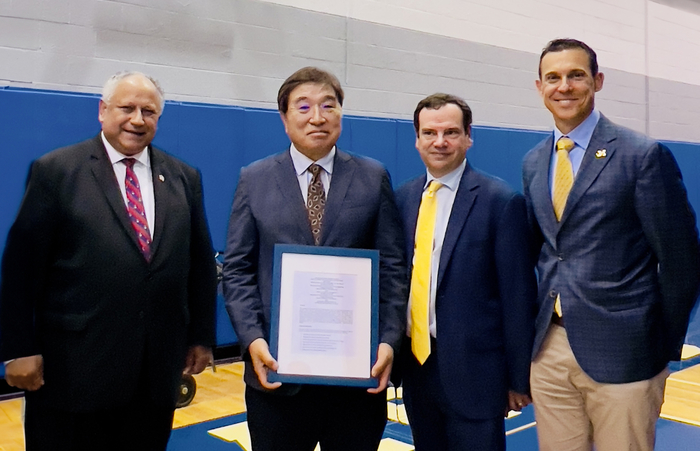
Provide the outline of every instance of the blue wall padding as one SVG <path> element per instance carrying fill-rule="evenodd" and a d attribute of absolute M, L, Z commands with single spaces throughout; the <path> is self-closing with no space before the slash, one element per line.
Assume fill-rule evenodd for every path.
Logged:
<path fill-rule="evenodd" d="M 548 133 L 523 130 L 475 127 L 472 134 L 474 143 L 468 154 L 469 162 L 475 167 L 504 179 L 515 188 L 522 191 L 522 181 L 521 162 L 527 152 L 546 137 Z"/>
<path fill-rule="evenodd" d="M 289 143 L 277 111 L 229 106 L 173 102 L 167 102 L 154 144 L 200 169 L 203 175 L 206 208 L 215 248 L 223 251 L 231 204 L 240 168 L 256 160 L 285 149 Z M 0 88 L 0 152 L 3 175 L 0 179 L 0 252 L 4 247 L 5 239 L 20 203 L 30 162 L 43 154 L 56 148 L 78 142 L 93 136 L 101 130 L 97 118 L 99 97 L 95 95 L 14 88 Z M 425 171 L 415 148 L 415 134 L 412 121 L 351 116 L 344 116 L 343 131 L 338 144 L 340 148 L 375 158 L 387 166 L 395 186 Z M 521 189 L 521 161 L 526 152 L 548 134 L 543 132 L 487 127 L 473 127 L 474 146 L 467 152 L 470 163 L 475 167 L 503 178 L 517 189 Z M 700 144 L 669 142 L 669 146 L 676 157 L 683 173 L 690 200 L 697 212 L 700 208 Z"/>
<path fill-rule="evenodd" d="M 289 143 L 277 111 L 229 106 L 168 102 L 154 143 L 170 153 L 199 168 L 203 175 L 206 208 L 215 246 L 218 250 L 223 250 L 230 208 L 240 168 L 258 159 L 283 150 Z M 0 179 L 0 240 L 2 246 L 20 202 L 30 162 L 48 151 L 86 139 L 98 133 L 100 125 L 97 119 L 98 97 L 94 95 L 13 88 L 0 88 L 0 147 L 3 175 Z M 415 134 L 412 121 L 346 116 L 343 120 L 343 130 L 338 147 L 372 157 L 384 163 L 390 171 L 395 186 L 425 171 L 415 148 Z M 473 127 L 474 144 L 467 154 L 472 166 L 503 178 L 517 189 L 521 189 L 521 160 L 527 151 L 546 136 L 544 132 L 486 127 Z M 697 211 L 700 207 L 700 182 L 695 175 L 700 168 L 700 144 L 669 142 L 669 146 L 675 155 L 682 170 L 691 202 Z"/>
<path fill-rule="evenodd" d="M 240 168 L 258 159 L 285 149 L 289 143 L 277 111 L 229 106 L 167 102 L 154 144 L 200 169 L 203 175 L 206 208 L 215 246 L 218 250 L 223 250 L 231 204 Z M 0 135 L 4 178 L 0 178 L 0 248 L 4 248 L 4 241 L 20 202 L 29 165 L 32 160 L 53 149 L 81 141 L 98 133 L 100 128 L 97 118 L 99 97 L 95 95 L 0 87 Z M 415 148 L 415 133 L 411 121 L 403 120 L 345 116 L 339 147 L 372 157 L 384 163 L 390 171 L 393 182 L 397 185 L 423 172 L 424 168 Z M 472 164 L 505 179 L 515 187 L 520 187 L 520 162 L 525 152 L 545 135 L 540 132 L 475 127 L 473 132 L 475 143 L 468 155 Z"/>
<path fill-rule="evenodd" d="M 674 155 L 680 167 L 690 202 L 695 210 L 696 215 L 700 215 L 700 178 L 697 177 L 700 172 L 700 144 L 694 143 L 665 142 Z"/>

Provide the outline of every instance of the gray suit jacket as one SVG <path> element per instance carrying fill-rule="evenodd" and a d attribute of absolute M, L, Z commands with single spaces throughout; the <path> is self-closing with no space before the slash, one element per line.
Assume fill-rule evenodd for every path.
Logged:
<path fill-rule="evenodd" d="M 223 286 L 225 302 L 245 358 L 249 344 L 259 337 L 269 341 L 274 244 L 291 244 L 314 245 L 306 209 L 289 151 L 285 151 L 258 161 L 242 169 L 234 199 L 229 225 L 223 272 Z M 407 290 L 403 235 L 400 220 L 388 174 L 382 165 L 373 160 L 337 150 L 324 215 L 321 246 L 372 249 L 380 250 L 379 341 L 390 344 L 397 354 L 405 331 Z M 245 379 L 247 384 L 262 389 L 250 364 L 246 364 Z M 294 388 L 286 384 L 274 392 L 282 394 L 293 392 Z"/>
<path fill-rule="evenodd" d="M 668 362 L 679 358 L 691 310 L 695 302 L 700 278 L 700 258 L 695 218 L 675 159 L 667 148 L 643 135 L 616 125 L 601 115 L 577 175 L 560 222 L 556 221 L 552 207 L 549 179 L 550 158 L 553 144 L 551 136 L 529 152 L 523 160 L 523 180 L 529 215 L 539 253 L 539 311 L 533 357 L 537 355 L 547 330 L 556 296 L 560 294 L 569 342 L 578 362 L 585 372 L 596 381 L 607 383 L 624 383 L 647 379 L 660 372 Z"/>

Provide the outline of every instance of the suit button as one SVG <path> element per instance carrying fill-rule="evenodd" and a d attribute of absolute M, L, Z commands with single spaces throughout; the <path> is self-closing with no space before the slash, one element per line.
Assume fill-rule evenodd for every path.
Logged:
<path fill-rule="evenodd" d="M 549 295 L 552 298 L 556 298 L 557 296 L 557 292 L 554 290 L 550 290 Z"/>
<path fill-rule="evenodd" d="M 139 320 L 140 319 L 144 319 L 145 315 L 144 311 L 140 311 L 138 315 Z"/>
<path fill-rule="evenodd" d="M 558 255 L 558 260 L 561 261 L 565 260 L 564 259 L 563 255 L 561 254 Z"/>

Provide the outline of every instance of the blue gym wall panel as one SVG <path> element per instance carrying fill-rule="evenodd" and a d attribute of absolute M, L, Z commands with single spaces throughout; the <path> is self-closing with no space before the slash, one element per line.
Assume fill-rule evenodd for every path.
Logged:
<path fill-rule="evenodd" d="M 523 157 L 529 150 L 546 137 L 548 133 L 523 130 L 473 126 L 472 128 L 473 146 L 467 153 L 467 158 L 472 166 L 503 179 L 512 187 L 518 191 L 522 191 L 522 180 L 521 165 Z"/>
<path fill-rule="evenodd" d="M 244 155 L 242 147 L 243 125 L 245 114 L 243 109 L 234 107 L 214 107 L 196 104 L 181 104 L 173 103 L 166 106 L 163 116 L 159 122 L 159 129 L 154 144 L 186 162 L 198 168 L 202 174 L 206 210 L 214 245 L 217 250 L 223 250 L 227 225 L 234 191 L 237 181 L 239 169 L 244 164 Z"/>
<path fill-rule="evenodd" d="M 700 212 L 700 180 L 697 175 L 700 174 L 700 144 L 672 142 L 665 142 L 674 155 L 679 165 L 688 194 L 689 200 L 694 209 L 697 216 Z"/>
<path fill-rule="evenodd" d="M 55 92 L 0 88 L 0 155 L 2 163 L 2 177 L 0 177 L 0 252 L 4 249 L 5 239 L 16 214 L 23 194 L 30 163 L 35 159 L 51 150 L 84 140 L 97 134 L 100 129 L 98 118 L 98 98 L 94 96 Z"/>
<path fill-rule="evenodd" d="M 168 102 L 161 119 L 154 144 L 200 169 L 203 175 L 205 202 L 215 248 L 223 250 L 230 208 L 240 168 L 258 159 L 284 150 L 289 145 L 278 111 L 230 106 Z M 4 249 L 4 241 L 20 202 L 30 162 L 48 151 L 89 138 L 98 132 L 100 127 L 97 117 L 98 99 L 97 95 L 13 88 L 0 88 L 0 151 L 3 157 L 3 176 L 0 180 L 0 245 Z M 338 147 L 375 158 L 387 165 L 395 187 L 425 171 L 415 147 L 415 134 L 411 120 L 402 120 L 346 116 L 343 120 L 343 129 Z M 546 132 L 474 126 L 473 131 L 474 145 L 466 155 L 473 166 L 502 178 L 516 189 L 521 189 L 521 159 L 529 149 L 546 136 Z M 700 205 L 700 184 L 696 176 L 700 167 L 700 144 L 668 142 L 681 167 L 691 202 L 696 210 Z"/>
<path fill-rule="evenodd" d="M 390 168 L 390 172 L 395 188 L 409 180 L 426 172 L 425 168 L 416 149 L 416 135 L 412 121 L 398 120 L 396 131 L 397 138 L 396 139 L 397 144 L 396 155 L 396 166 Z"/>

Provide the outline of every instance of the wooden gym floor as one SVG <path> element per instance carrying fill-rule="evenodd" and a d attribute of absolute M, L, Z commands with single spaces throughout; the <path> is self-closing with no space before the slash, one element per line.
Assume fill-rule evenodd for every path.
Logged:
<path fill-rule="evenodd" d="M 202 435 L 202 440 L 215 440 L 221 443 L 221 450 L 249 450 L 244 421 L 244 384 L 242 380 L 243 364 L 238 362 L 217 366 L 216 374 L 209 369 L 197 376 L 197 393 L 191 405 L 175 411 L 174 430 L 169 450 L 177 451 L 187 449 L 194 450 L 200 448 L 188 446 L 182 437 L 190 437 L 189 430 Z M 690 439 L 690 435 L 700 434 L 700 363 L 700 349 L 687 346 L 685 364 L 696 363 L 686 368 L 681 363 L 680 370 L 672 374 L 667 383 L 664 405 L 662 411 L 662 418 L 669 421 L 660 420 L 658 449 L 679 451 L 697 448 L 684 448 L 684 440 L 698 444 L 695 438 Z M 17 398 L 0 402 L 0 451 L 24 451 L 24 442 L 21 421 L 22 398 Z M 400 400 L 389 402 L 389 421 L 381 451 L 412 450 L 410 435 L 406 438 L 408 426 Z M 521 419 L 508 420 L 509 450 L 536 450 L 536 439 L 533 445 L 534 425 L 531 415 L 526 409 Z M 662 435 L 662 426 L 670 432 Z M 672 443 L 665 443 L 669 440 L 677 440 Z M 395 392 L 391 391 L 391 397 L 395 397 Z M 678 429 L 675 425 L 686 426 Z"/>

